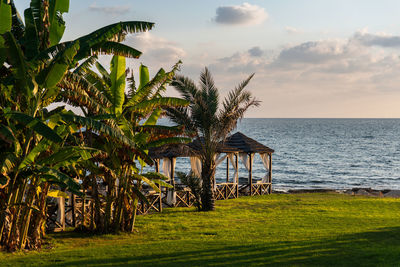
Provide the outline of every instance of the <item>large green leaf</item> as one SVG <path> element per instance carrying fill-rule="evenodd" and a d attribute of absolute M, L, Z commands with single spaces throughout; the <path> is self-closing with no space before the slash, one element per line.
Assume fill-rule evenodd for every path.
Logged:
<path fill-rule="evenodd" d="M 78 159 L 87 160 L 93 157 L 91 153 L 98 151 L 98 150 L 92 148 L 73 146 L 68 146 L 66 147 L 60 148 L 57 152 L 39 161 L 38 164 L 43 165 L 48 165 L 53 166 L 58 165 L 63 162 L 68 162 L 70 158 L 71 159 Z"/>
<path fill-rule="evenodd" d="M 29 115 L 14 111 L 14 112 L 5 113 L 5 116 L 12 119 L 17 121 L 22 124 L 31 129 L 40 135 L 41 135 L 45 138 L 50 140 L 54 142 L 62 142 L 62 138 L 54 131 L 44 123 L 38 119 L 30 116 Z"/>
<path fill-rule="evenodd" d="M 0 65 L 1 67 L 4 63 L 6 59 L 7 55 L 7 50 L 6 50 L 4 38 L 0 35 Z"/>
<path fill-rule="evenodd" d="M 139 77 L 140 83 L 138 89 L 138 90 L 142 89 L 145 85 L 149 83 L 150 79 L 148 67 L 142 64 L 141 64 L 139 68 Z"/>
<path fill-rule="evenodd" d="M 125 97 L 125 81 L 126 77 L 125 70 L 126 66 L 125 62 L 125 58 L 121 56 L 114 56 L 112 59 L 110 69 L 111 67 L 111 72 L 110 76 L 111 82 L 111 97 L 112 97 L 111 101 L 113 105 L 112 108 L 112 112 L 115 114 L 122 114 L 122 107 L 124 103 Z"/>
<path fill-rule="evenodd" d="M 143 201 L 148 205 L 150 205 L 149 201 L 145 195 L 135 186 L 131 188 L 133 189 L 132 190 L 137 197 Z"/>
<path fill-rule="evenodd" d="M 26 55 L 28 59 L 30 59 L 37 55 L 39 51 L 40 41 L 39 43 L 38 31 L 33 14 L 32 8 L 27 8 L 24 13 L 25 21 L 25 35 L 23 39 L 25 50 L 26 48 L 25 55 Z"/>
<path fill-rule="evenodd" d="M 46 139 L 43 139 L 31 150 L 29 154 L 25 156 L 21 163 L 18 167 L 18 169 L 22 169 L 29 165 L 33 165 L 34 164 L 36 159 L 40 154 L 41 153 L 47 151 L 51 145 L 50 141 Z"/>
<path fill-rule="evenodd" d="M 96 120 L 89 117 L 84 117 L 70 113 L 64 113 L 66 114 L 61 114 L 61 116 L 66 122 L 75 123 L 88 129 L 92 129 L 99 132 L 116 139 L 116 141 L 119 141 L 133 148 L 135 146 L 134 142 L 125 136 L 119 128 L 113 128 L 108 125 Z"/>
<path fill-rule="evenodd" d="M 66 189 L 72 193 L 82 196 L 83 194 L 84 193 L 80 192 L 81 186 L 74 179 L 74 178 L 69 176 L 62 172 L 55 169 L 44 166 L 41 166 L 37 165 L 36 167 L 36 171 L 39 172 L 39 176 L 42 180 L 50 183 L 59 185 L 62 189 Z"/>
<path fill-rule="evenodd" d="M 110 73 L 105 69 L 103 65 L 98 62 L 96 62 L 95 65 L 97 69 L 100 73 L 102 76 L 102 80 L 103 78 L 104 82 L 110 86 L 111 86 L 111 80 Z"/>
<path fill-rule="evenodd" d="M 10 144 L 12 144 L 16 139 L 13 132 L 8 126 L 1 124 L 0 125 L 0 139 L 1 139 L 6 142 Z"/>
<path fill-rule="evenodd" d="M 158 119 L 160 116 L 162 112 L 162 109 L 158 108 L 156 108 L 149 117 L 144 124 L 145 125 L 155 125 L 157 123 Z"/>
<path fill-rule="evenodd" d="M 88 70 L 93 64 L 95 64 L 98 58 L 97 54 L 89 57 L 81 63 L 80 62 L 79 66 L 74 69 L 73 73 L 76 74 L 83 75 L 87 69 Z"/>
<path fill-rule="evenodd" d="M 150 100 L 146 100 L 141 102 L 130 108 L 133 111 L 150 111 L 157 108 L 162 107 L 179 107 L 186 106 L 190 103 L 188 101 L 180 98 L 170 97 L 164 97 L 160 98 L 155 98 Z"/>
<path fill-rule="evenodd" d="M 65 23 L 62 17 L 62 13 L 68 12 L 69 8 L 69 0 L 50 0 L 49 5 L 49 20 L 50 24 L 49 31 L 50 46 L 57 44 L 58 44 L 62 37 L 64 33 L 65 29 Z"/>
<path fill-rule="evenodd" d="M 105 41 L 110 41 L 114 40 L 120 36 L 129 33 L 133 33 L 142 32 L 146 31 L 151 30 L 155 23 L 140 21 L 128 21 L 126 22 L 120 22 L 106 26 L 95 31 L 78 39 L 82 44 L 82 49 L 90 48 L 97 44 L 107 42 Z"/>
<path fill-rule="evenodd" d="M 37 78 L 38 83 L 42 85 L 42 87 L 49 89 L 55 87 L 62 79 L 69 68 L 71 68 L 74 62 L 74 58 L 79 48 L 79 42 L 74 42 L 61 53 L 57 55 L 56 59 L 53 59 L 49 66 L 42 70 L 39 74 Z"/>
<path fill-rule="evenodd" d="M 5 0 L 0 0 L 0 22 L 1 20 L 0 27 L 0 34 L 2 34 L 8 31 L 11 31 L 12 19 L 12 17 L 11 6 L 4 1 Z"/>
<path fill-rule="evenodd" d="M 153 188 L 156 192 L 160 192 L 160 189 L 156 184 L 146 177 L 142 175 L 137 174 L 133 174 L 133 177 L 137 180 L 142 181 L 146 183 Z"/>
<path fill-rule="evenodd" d="M 144 100 L 148 99 L 152 94 L 154 90 L 158 90 L 157 88 L 163 85 L 168 81 L 168 77 L 169 75 L 162 69 L 160 69 L 153 79 L 150 81 L 144 84 L 139 88 L 135 94 L 131 96 L 131 98 L 127 101 L 126 106 L 128 107 L 133 106 L 139 103 Z M 146 74 L 145 73 L 145 69 L 142 69 L 139 71 L 144 72 L 143 80 L 144 81 L 140 83 L 144 83 Z"/>
<path fill-rule="evenodd" d="M 125 57 L 130 58 L 139 58 L 141 55 L 143 53 L 131 47 L 117 42 L 107 41 L 108 42 L 103 42 L 95 45 L 91 47 L 91 49 L 81 51 L 80 56 L 86 57 L 99 54 L 112 55 L 116 55 Z"/>
<path fill-rule="evenodd" d="M 5 41 L 5 46 L 7 50 L 7 54 L 9 61 L 12 65 L 12 69 L 16 82 L 17 87 L 15 89 L 19 91 L 18 93 L 23 94 L 30 96 L 32 95 L 32 86 L 33 88 L 32 80 L 29 74 L 27 66 L 28 66 L 26 61 L 21 47 L 11 32 L 7 32 L 2 35 Z"/>

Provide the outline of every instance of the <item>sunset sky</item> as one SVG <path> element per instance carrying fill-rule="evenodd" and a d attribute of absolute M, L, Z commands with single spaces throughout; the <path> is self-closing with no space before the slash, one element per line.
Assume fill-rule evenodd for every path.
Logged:
<path fill-rule="evenodd" d="M 129 67 L 137 68 L 141 62 L 149 67 L 153 74 L 161 67 L 168 69 L 180 59 L 183 63 L 181 73 L 197 80 L 201 70 L 206 66 L 212 71 L 217 85 L 223 94 L 252 73 L 256 73 L 248 87 L 262 102 L 261 107 L 249 111 L 246 117 L 265 117 L 269 118 L 324 117 L 390 118 L 400 117 L 400 0 L 337 0 L 333 1 L 323 0 L 230 1 L 205 0 L 201 1 L 187 0 L 131 1 L 83 1 L 71 0 L 69 13 L 64 15 L 67 25 L 64 41 L 75 38 L 113 22 L 129 20 L 143 20 L 156 22 L 155 28 L 148 33 L 130 36 L 126 42 L 144 53 L 139 60 L 129 60 Z M 25 0 L 15 0 L 21 15 L 30 2 Z M 167 94 L 176 95 L 171 87 Z"/>

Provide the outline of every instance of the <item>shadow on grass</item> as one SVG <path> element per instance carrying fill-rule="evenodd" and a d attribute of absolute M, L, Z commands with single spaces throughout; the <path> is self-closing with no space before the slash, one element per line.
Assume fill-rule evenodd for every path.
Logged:
<path fill-rule="evenodd" d="M 157 251 L 147 251 L 147 256 L 140 256 L 118 257 L 118 255 L 105 255 L 97 259 L 84 259 L 52 264 L 51 266 L 82 265 L 109 266 L 194 266 L 217 265 L 223 266 L 228 265 L 240 266 L 249 265 L 275 265 L 279 266 L 286 265 L 327 266 L 373 266 L 380 265 L 397 266 L 400 262 L 400 227 L 394 228 L 385 228 L 375 231 L 339 236 L 335 239 L 330 239 L 315 241 L 285 242 L 269 243 L 266 237 L 265 243 L 246 246 L 225 246 L 214 249 L 212 244 L 203 244 L 208 248 L 189 251 L 183 247 L 181 252 L 165 253 Z"/>

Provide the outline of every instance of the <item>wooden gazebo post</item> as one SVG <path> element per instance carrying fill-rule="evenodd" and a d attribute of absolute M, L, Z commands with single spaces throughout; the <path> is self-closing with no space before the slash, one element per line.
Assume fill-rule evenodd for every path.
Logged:
<path fill-rule="evenodd" d="M 227 157 L 226 172 L 226 181 L 228 184 L 229 180 L 229 156 Z"/>
<path fill-rule="evenodd" d="M 159 207 L 161 213 L 162 211 L 162 193 L 161 189 L 162 189 L 161 185 L 159 185 L 160 194 L 159 201 Z M 160 160 L 159 159 L 155 159 L 155 170 L 158 174 L 160 172 L 159 168 L 160 162 Z"/>
<path fill-rule="evenodd" d="M 269 176 L 268 181 L 270 184 L 269 190 L 269 194 L 272 194 L 272 153 L 268 153 L 269 157 Z"/>
<path fill-rule="evenodd" d="M 239 196 L 239 174 L 238 159 L 238 152 L 236 152 L 235 155 L 235 160 L 237 171 L 237 178 L 238 176 L 236 183 L 236 198 L 240 197 Z"/>
<path fill-rule="evenodd" d="M 175 191 L 175 187 L 174 172 L 174 161 L 173 159 L 175 158 L 169 158 L 169 159 L 171 162 L 171 171 L 170 175 L 171 181 L 173 187 L 172 190 Z"/>
<path fill-rule="evenodd" d="M 250 196 L 252 196 L 253 185 L 252 182 L 252 155 L 251 153 L 247 154 L 249 155 L 249 174 L 248 183 L 250 186 Z"/>

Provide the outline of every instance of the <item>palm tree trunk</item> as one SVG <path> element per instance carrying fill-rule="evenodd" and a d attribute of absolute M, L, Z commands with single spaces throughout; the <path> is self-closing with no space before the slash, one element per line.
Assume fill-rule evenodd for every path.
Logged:
<path fill-rule="evenodd" d="M 208 161 L 203 162 L 202 171 L 202 188 L 201 199 L 202 211 L 210 211 L 215 210 L 215 202 L 213 186 L 213 182 L 215 174 L 215 162 L 212 160 Z"/>

